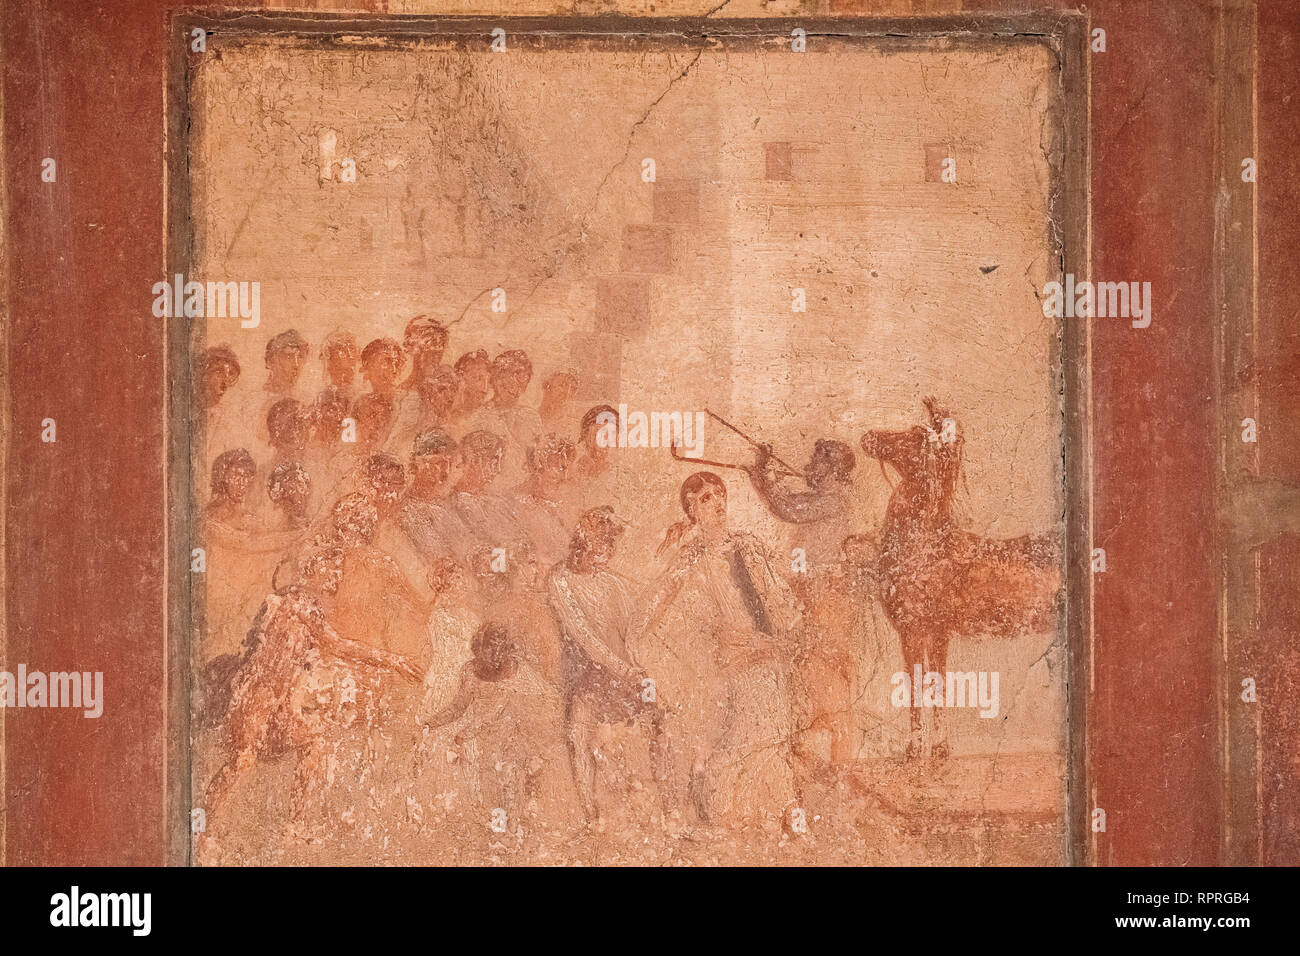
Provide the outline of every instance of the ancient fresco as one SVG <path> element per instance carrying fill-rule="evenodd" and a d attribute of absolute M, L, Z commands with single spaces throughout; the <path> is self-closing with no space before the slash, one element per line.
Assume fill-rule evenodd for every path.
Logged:
<path fill-rule="evenodd" d="M 501 37 L 339 38 L 213 34 L 189 65 L 187 270 L 156 307 L 192 330 L 189 468 L 197 558 L 192 651 L 192 799 L 202 821 L 193 846 L 200 863 L 1059 863 L 1065 859 L 1066 643 L 1061 610 L 1064 493 L 1060 322 L 1045 317 L 1037 294 L 1055 274 L 1060 76 L 1054 50 L 1034 38 L 934 39 L 840 38 Z"/>

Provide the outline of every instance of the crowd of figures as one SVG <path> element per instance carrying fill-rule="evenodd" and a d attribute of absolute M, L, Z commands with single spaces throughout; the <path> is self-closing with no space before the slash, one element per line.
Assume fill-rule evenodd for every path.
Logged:
<path fill-rule="evenodd" d="M 214 736 L 211 770 L 195 787 L 210 822 L 199 855 L 214 855 L 231 796 L 257 765 L 292 757 L 294 780 L 283 816 L 288 837 L 301 836 L 311 815 L 351 810 L 359 791 L 378 807 L 388 794 L 414 820 L 458 819 L 492 831 L 601 829 L 622 813 L 625 824 L 674 832 L 702 827 L 782 832 L 807 780 L 850 764 L 858 743 L 851 713 L 862 646 L 879 642 L 876 540 L 856 528 L 850 493 L 854 454 L 843 442 L 821 439 L 797 480 L 762 447 L 744 477 L 773 515 L 805 532 L 807 573 L 754 536 L 728 526 L 728 486 L 716 472 L 696 471 L 679 486 L 681 518 L 659 537 L 657 571 L 642 581 L 613 570 L 629 519 L 598 427 L 618 412 L 606 404 L 575 413 L 576 376 L 561 370 L 543 380 L 538 407 L 522 403 L 534 372 L 525 351 L 470 351 L 446 366 L 447 329 L 424 315 L 409 321 L 402 341 L 381 337 L 360 348 L 349 332 L 333 332 L 318 347 L 325 387 L 310 400 L 298 393 L 313 348 L 294 330 L 277 335 L 266 344 L 266 386 L 241 405 L 227 399 L 243 370 L 229 347 L 209 347 L 196 360 L 196 393 L 203 410 L 196 453 L 212 477 L 201 526 L 210 572 L 197 679 L 199 724 Z M 346 798 L 329 811 L 331 790 Z"/>

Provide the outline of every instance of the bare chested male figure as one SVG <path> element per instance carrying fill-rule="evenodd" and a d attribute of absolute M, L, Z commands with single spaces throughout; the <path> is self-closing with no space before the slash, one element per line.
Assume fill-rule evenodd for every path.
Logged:
<path fill-rule="evenodd" d="M 825 756 L 824 741 L 829 736 L 829 762 L 832 769 L 840 769 L 852 762 L 858 746 L 851 709 L 857 676 L 855 636 L 848 626 L 853 597 L 849 592 L 849 579 L 839 572 L 841 542 L 849 536 L 854 516 L 850 491 L 855 460 L 851 447 L 841 442 L 819 438 L 804 471 L 805 490 L 792 490 L 782 486 L 773 470 L 771 449 L 761 445 L 754 465 L 747 470 L 756 492 L 772 514 L 780 520 L 800 527 L 792 542 L 802 553 L 803 573 L 793 574 L 792 588 L 805 607 L 806 643 L 798 659 L 799 685 L 807 690 L 803 716 L 807 730 L 798 748 L 804 758 Z M 797 571 L 801 564 L 797 550 L 792 564 Z"/>
<path fill-rule="evenodd" d="M 216 818 L 237 782 L 258 762 L 294 752 L 298 757 L 287 823 L 288 833 L 293 834 L 311 795 L 322 784 L 324 754 L 319 716 L 302 705 L 303 692 L 314 662 L 323 655 L 362 666 L 393 671 L 415 682 L 423 677 L 415 661 L 340 637 L 327 618 L 328 598 L 336 592 L 343 575 L 343 557 L 349 542 L 345 540 L 338 546 L 324 549 L 305 560 L 300 582 L 268 595 L 249 632 L 234 676 L 222 723 L 226 759 L 207 786 L 204 804 L 208 815 Z M 216 848 L 206 832 L 199 843 L 200 860 L 210 863 Z"/>

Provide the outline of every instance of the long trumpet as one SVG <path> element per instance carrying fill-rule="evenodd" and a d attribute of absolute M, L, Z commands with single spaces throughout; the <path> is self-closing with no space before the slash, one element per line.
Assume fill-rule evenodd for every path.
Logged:
<path fill-rule="evenodd" d="M 773 460 L 784 469 L 785 474 L 792 477 L 803 477 L 803 472 L 790 465 L 772 452 L 770 446 L 766 446 L 758 442 L 737 427 L 710 410 L 706 408 L 706 413 L 721 424 L 735 433 L 756 448 L 765 449 Z"/>
<path fill-rule="evenodd" d="M 710 460 L 709 459 L 688 457 L 679 454 L 678 447 L 674 442 L 670 447 L 671 454 L 674 459 L 679 461 L 688 462 L 696 465 L 727 469 L 747 470 L 747 466 Z"/>
<path fill-rule="evenodd" d="M 722 416 L 710 408 L 705 408 L 705 413 L 708 417 L 732 431 L 758 449 L 762 449 L 791 477 L 803 477 L 803 471 L 788 462 L 772 451 L 772 445 L 763 445 L 762 442 L 755 441 Z"/>
<path fill-rule="evenodd" d="M 748 471 L 749 466 L 685 456 L 679 453 L 678 447 L 674 442 L 670 447 L 672 457 L 676 460 L 703 466 Z M 787 468 L 781 468 L 781 473 L 791 477 L 802 477 L 801 475 Z M 772 460 L 777 460 L 774 455 Z"/>

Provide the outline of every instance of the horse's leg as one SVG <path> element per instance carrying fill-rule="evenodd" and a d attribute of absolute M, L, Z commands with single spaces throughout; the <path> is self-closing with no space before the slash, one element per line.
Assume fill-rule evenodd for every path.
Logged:
<path fill-rule="evenodd" d="M 946 731 L 947 718 L 942 707 L 933 708 L 932 721 L 933 731 L 930 754 L 935 760 L 946 760 L 951 753 Z M 946 663 L 950 636 L 945 633 L 934 637 L 930 644 L 929 654 L 931 670 L 943 675 L 945 697 L 947 677 Z"/>
<path fill-rule="evenodd" d="M 904 758 L 909 761 L 922 757 L 924 752 L 924 730 L 922 720 L 922 700 L 909 693 L 909 731 Z M 908 630 L 900 630 L 899 635 L 904 657 L 905 677 L 910 689 L 916 663 L 921 662 L 924 674 L 924 640 L 913 632 Z"/>
<path fill-rule="evenodd" d="M 918 717 L 921 729 L 920 755 L 926 763 L 933 757 L 936 740 L 938 717 L 938 708 L 926 705 L 925 689 L 930 675 L 935 671 L 933 643 L 928 633 L 923 637 L 921 650 L 922 692 Z"/>

